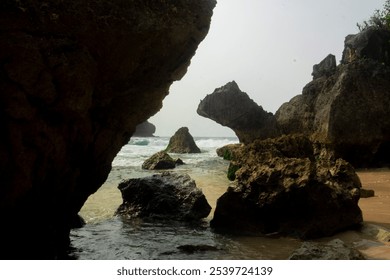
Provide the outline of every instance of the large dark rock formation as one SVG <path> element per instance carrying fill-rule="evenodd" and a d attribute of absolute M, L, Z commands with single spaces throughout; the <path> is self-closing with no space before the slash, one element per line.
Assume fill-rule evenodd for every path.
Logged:
<path fill-rule="evenodd" d="M 136 130 L 133 135 L 133 136 L 140 137 L 153 137 L 156 130 L 156 127 L 152 124 L 147 121 L 144 122 L 136 126 Z"/>
<path fill-rule="evenodd" d="M 211 210 L 211 208 L 201 190 L 196 186 L 195 181 L 191 179 L 189 175 L 185 174 L 178 174 L 167 172 L 143 178 L 130 179 L 119 184 L 119 188 L 122 194 L 123 202 L 117 210 L 117 214 L 130 218 L 150 218 L 168 220 L 197 221 L 208 216 Z"/>
<path fill-rule="evenodd" d="M 259 140 L 235 150 L 234 159 L 231 163 L 237 167 L 235 174 L 236 178 L 235 185 L 231 187 L 218 200 L 211 226 L 218 231 L 225 231 L 243 234 L 260 234 L 281 233 L 305 239 L 325 236 L 329 236 L 339 231 L 359 225 L 362 221 L 362 213 L 358 206 L 361 183 L 352 166 L 342 159 L 337 159 L 323 147 L 314 144 L 305 136 L 285 136 L 280 138 Z"/>
<path fill-rule="evenodd" d="M 248 143 L 256 139 L 264 139 L 277 136 L 279 132 L 277 128 L 275 119 L 272 113 L 265 112 L 262 107 L 257 105 L 246 93 L 241 91 L 235 81 L 227 83 L 225 86 L 215 89 L 213 93 L 208 95 L 202 100 L 198 106 L 197 113 L 201 116 L 211 119 L 224 126 L 226 126 L 232 129 L 242 143 Z"/>
<path fill-rule="evenodd" d="M 201 151 L 195 142 L 187 127 L 182 127 L 171 137 L 167 147 L 166 150 L 167 152 L 176 153 L 201 153 Z"/>
<path fill-rule="evenodd" d="M 356 35 L 350 35 L 346 37 L 342 63 L 336 67 L 336 62 L 333 55 L 329 55 L 321 62 L 313 67 L 313 80 L 305 86 L 301 95 L 296 96 L 279 108 L 275 115 L 263 113 L 245 113 L 249 112 L 259 112 L 259 107 L 252 102 L 245 101 L 248 97 L 242 98 L 235 84 L 230 84 L 215 91 L 211 96 L 207 96 L 199 105 L 198 114 L 210 118 L 233 129 L 238 136 L 241 142 L 248 143 L 256 138 L 263 139 L 285 134 L 302 133 L 310 136 L 313 141 L 329 144 L 335 151 L 337 156 L 346 159 L 356 167 L 375 166 L 386 164 L 390 164 L 390 31 L 370 28 Z"/>
<path fill-rule="evenodd" d="M 185 1 L 103 0 L 71 0 L 67 1 L 47 0 L 3 0 L 0 5 L 0 129 L 3 135 L 0 139 L 0 173 L 2 177 L 2 186 L 0 190 L 0 217 L 2 225 L 0 239 L 8 244 L 0 251 L 1 258 L 47 258 L 62 257 L 61 253 L 67 247 L 69 230 L 73 219 L 89 195 L 96 191 L 106 179 L 113 159 L 122 146 L 128 142 L 137 125 L 159 110 L 172 82 L 183 76 L 198 45 L 207 34 L 215 0 Z"/>

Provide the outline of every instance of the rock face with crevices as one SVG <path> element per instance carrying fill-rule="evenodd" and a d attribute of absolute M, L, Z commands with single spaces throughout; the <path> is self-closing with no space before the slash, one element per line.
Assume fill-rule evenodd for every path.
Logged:
<path fill-rule="evenodd" d="M 128 142 L 137 125 L 159 110 L 172 82 L 183 76 L 198 45 L 207 34 L 215 0 L 186 1 L 104 0 L 71 0 L 67 1 L 49 0 L 3 0 L 0 4 L 0 126 L 3 135 L 0 139 L 0 173 L 3 177 L 0 192 L 0 217 L 2 221 L 1 239 L 9 245 L 1 250 L 0 258 L 62 258 L 69 241 L 68 236 L 72 221 L 89 195 L 96 191 L 106 179 L 111 168 L 111 162 L 122 146 Z"/>
<path fill-rule="evenodd" d="M 117 210 L 116 214 L 129 218 L 148 218 L 160 220 L 175 220 L 193 222 L 198 221 L 208 216 L 211 210 L 211 206 L 208 203 L 201 189 L 197 188 L 195 181 L 187 174 L 178 174 L 167 172 L 153 175 L 148 177 L 131 179 L 121 182 L 118 187 L 122 194 L 123 202 Z"/>
<path fill-rule="evenodd" d="M 358 250 L 347 246 L 341 239 L 335 239 L 326 243 L 304 242 L 301 247 L 297 249 L 293 252 L 289 258 L 289 260 L 362 260 L 366 259 Z"/>
<path fill-rule="evenodd" d="M 313 66 L 313 80 L 303 88 L 302 94 L 295 96 L 288 102 L 282 104 L 275 114 L 267 113 L 239 90 L 235 83 L 230 83 L 216 90 L 201 101 L 198 108 L 198 114 L 211 119 L 234 130 L 241 143 L 249 143 L 256 139 L 274 138 L 281 135 L 298 133 L 308 135 L 313 141 L 331 145 L 337 156 L 345 159 L 356 167 L 376 167 L 390 164 L 390 30 L 369 28 L 357 34 L 347 36 L 341 64 L 337 66 L 334 55 L 329 55 L 318 64 Z"/>
<path fill-rule="evenodd" d="M 214 90 L 214 92 L 206 96 L 199 104 L 196 112 L 201 116 L 211 119 L 224 126 L 231 128 L 237 136 L 240 142 L 245 143 L 249 143 L 256 139 L 264 139 L 277 136 L 280 134 L 276 124 L 276 121 L 272 113 L 267 112 L 260 106 L 255 103 L 246 93 L 241 91 L 235 81 L 232 81 L 221 87 Z"/>
<path fill-rule="evenodd" d="M 343 160 L 335 158 L 333 154 L 320 145 L 312 143 L 305 135 L 291 135 L 273 139 L 257 140 L 250 144 L 239 147 L 234 150 L 234 157 L 230 164 L 235 166 L 235 183 L 218 199 L 213 219 L 210 224 L 215 230 L 222 232 L 232 232 L 238 234 L 272 234 L 277 233 L 307 239 L 333 235 L 339 231 L 358 226 L 362 223 L 362 213 L 358 205 L 361 185 L 359 178 L 350 164 Z"/>

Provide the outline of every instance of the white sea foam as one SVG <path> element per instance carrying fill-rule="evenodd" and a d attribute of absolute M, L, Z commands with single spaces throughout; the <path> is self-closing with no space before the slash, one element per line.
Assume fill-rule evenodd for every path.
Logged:
<path fill-rule="evenodd" d="M 112 165 L 115 167 L 132 167 L 141 166 L 143 162 L 153 154 L 166 148 L 169 142 L 169 137 L 149 137 L 145 138 L 135 137 L 130 140 L 128 144 L 123 147 L 114 160 Z M 216 157 L 216 149 L 228 144 L 237 143 L 239 139 L 230 137 L 222 138 L 216 137 L 212 138 L 200 137 L 195 137 L 194 139 L 198 147 L 201 149 L 202 153 L 198 154 L 171 154 L 175 158 L 179 157 L 188 164 L 196 164 L 210 160 Z"/>

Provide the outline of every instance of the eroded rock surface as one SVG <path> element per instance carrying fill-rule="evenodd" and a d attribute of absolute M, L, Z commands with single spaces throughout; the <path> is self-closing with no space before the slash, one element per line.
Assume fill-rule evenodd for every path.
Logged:
<path fill-rule="evenodd" d="M 106 179 L 113 159 L 122 146 L 128 142 L 137 125 L 147 119 L 159 110 L 172 82 L 181 78 L 185 73 L 191 58 L 208 31 L 215 0 L 183 1 L 99 0 L 40 1 L 34 0 L 5 0 L 0 3 L 0 127 L 3 135 L 0 139 L 0 172 L 2 176 L 2 186 L 0 190 L 0 209 L 2 224 L 1 239 L 8 244 L 0 253 L 1 258 L 59 258 L 68 245 L 71 222 L 89 195 L 96 191 Z"/>
<path fill-rule="evenodd" d="M 118 187 L 122 193 L 123 203 L 117 210 L 117 214 L 130 218 L 150 218 L 168 220 L 197 221 L 208 216 L 211 210 L 211 208 L 201 190 L 196 186 L 195 181 L 191 179 L 189 175 L 185 174 L 178 174 L 167 172 L 143 178 L 130 179 L 121 183 Z"/>
<path fill-rule="evenodd" d="M 337 156 L 346 159 L 356 167 L 379 166 L 390 163 L 390 35 L 390 31 L 370 28 L 356 35 L 350 35 L 346 37 L 342 63 L 333 70 L 333 74 L 329 75 L 330 71 L 316 76 L 314 80 L 305 86 L 302 94 L 295 97 L 289 102 L 282 105 L 275 115 L 279 126 L 284 133 L 304 133 L 312 136 L 313 140 L 325 143 L 330 143 L 335 151 Z M 332 65 L 334 63 L 324 63 Z"/>
<path fill-rule="evenodd" d="M 235 81 L 232 81 L 221 87 L 216 89 L 213 93 L 206 96 L 200 103 L 197 109 L 197 113 L 201 116 L 211 119 L 224 126 L 231 128 L 237 136 L 240 142 L 245 143 L 249 143 L 256 139 L 266 139 L 266 138 L 278 136 L 279 134 L 275 119 L 272 113 L 266 112 L 262 107 L 257 105 L 246 93 L 241 91 Z"/>
<path fill-rule="evenodd" d="M 218 200 L 211 226 L 218 231 L 245 234 L 266 234 L 277 233 L 290 235 L 304 239 L 329 236 L 339 231 L 360 225 L 362 221 L 362 214 L 358 204 L 360 193 L 361 183 L 352 166 L 342 159 L 337 159 L 323 147 L 314 144 L 305 136 L 290 135 L 274 139 L 258 140 L 235 151 L 234 158 L 231 163 L 238 168 L 235 172 L 236 182 Z"/>
<path fill-rule="evenodd" d="M 370 28 L 358 34 L 346 36 L 345 47 L 341 64 L 337 66 L 334 55 L 329 55 L 322 61 L 313 67 L 313 80 L 304 87 L 301 95 L 296 96 L 281 106 L 274 115 L 265 112 L 245 94 L 241 93 L 235 83 L 230 83 L 209 95 L 199 104 L 198 113 L 232 129 L 237 135 L 241 143 L 248 143 L 256 139 L 266 139 L 288 134 L 300 133 L 309 136 L 313 141 L 328 144 L 335 151 L 337 156 L 345 159 L 357 167 L 381 166 L 390 164 L 390 31 Z"/>
<path fill-rule="evenodd" d="M 168 145 L 166 149 L 167 152 L 176 153 L 201 153 L 201 151 L 195 142 L 187 127 L 183 127 L 176 131 L 176 132 L 170 139 Z"/>
<path fill-rule="evenodd" d="M 169 154 L 164 151 L 161 151 L 156 153 L 146 160 L 144 162 L 142 165 L 142 169 L 154 170 L 171 169 L 175 168 L 177 164 L 183 164 L 183 163 L 180 159 L 176 160 L 173 159 Z"/>

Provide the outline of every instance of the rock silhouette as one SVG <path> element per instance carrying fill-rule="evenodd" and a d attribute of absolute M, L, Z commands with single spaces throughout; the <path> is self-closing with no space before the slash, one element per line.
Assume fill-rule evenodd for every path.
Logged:
<path fill-rule="evenodd" d="M 128 142 L 137 126 L 159 110 L 171 84 L 183 76 L 198 45 L 207 34 L 215 1 L 211 0 L 187 1 L 129 1 L 71 0 L 67 1 L 7 0 L 0 3 L 0 69 L 0 124 L 2 135 L 0 145 L 2 184 L 0 200 L 2 227 L 0 238 L 10 244 L 0 252 L 2 258 L 42 259 L 61 258 L 69 243 L 69 232 L 73 221 L 86 199 L 104 183 L 110 171 L 112 161 L 122 146 Z"/>

